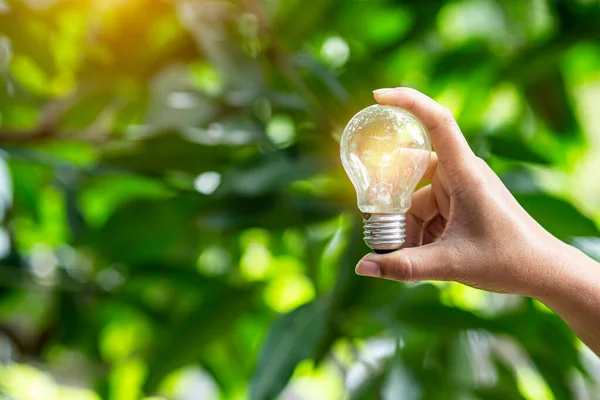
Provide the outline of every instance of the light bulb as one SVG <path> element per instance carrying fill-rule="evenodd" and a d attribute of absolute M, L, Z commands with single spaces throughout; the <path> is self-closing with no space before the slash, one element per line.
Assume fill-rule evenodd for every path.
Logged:
<path fill-rule="evenodd" d="M 353 117 L 345 128 L 341 140 L 341 157 L 342 163 L 357 193 L 357 202 L 364 219 L 364 239 L 369 247 L 380 254 L 400 249 L 405 239 L 405 215 L 411 206 L 412 194 L 428 167 L 431 151 L 431 145 L 428 131 L 421 121 L 408 111 L 397 107 L 384 105 L 373 105 L 362 110 Z"/>

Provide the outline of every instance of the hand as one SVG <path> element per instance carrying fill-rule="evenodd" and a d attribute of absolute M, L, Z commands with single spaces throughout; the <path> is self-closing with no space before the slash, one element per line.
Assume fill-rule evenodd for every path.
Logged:
<path fill-rule="evenodd" d="M 474 287 L 496 292 L 515 293 L 533 296 L 544 292 L 566 263 L 555 262 L 565 258 L 567 246 L 544 230 L 518 203 L 487 164 L 472 152 L 450 111 L 422 93 L 408 88 L 375 90 L 375 99 L 382 104 L 399 106 L 412 112 L 428 127 L 435 152 L 425 177 L 432 182 L 414 193 L 411 208 L 407 215 L 407 235 L 404 249 L 388 254 L 369 254 L 360 261 L 355 271 L 360 275 L 374 276 L 401 281 L 452 280 Z"/>
<path fill-rule="evenodd" d="M 453 280 L 478 288 L 497 292 L 512 293 L 535 297 L 557 312 L 586 344 L 600 357 L 600 265 L 579 251 L 555 238 L 526 213 L 487 164 L 471 151 L 450 111 L 418 91 L 406 88 L 375 91 L 375 99 L 382 104 L 394 105 L 407 109 L 421 119 L 428 129 L 436 152 L 425 175 L 432 183 L 414 193 L 411 208 L 407 215 L 407 235 L 404 249 L 388 254 L 369 254 L 360 261 L 356 269 L 357 274 L 403 281 Z"/>

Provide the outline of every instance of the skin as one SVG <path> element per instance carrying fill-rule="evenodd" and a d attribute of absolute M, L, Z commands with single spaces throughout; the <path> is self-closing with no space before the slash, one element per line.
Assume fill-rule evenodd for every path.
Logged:
<path fill-rule="evenodd" d="M 381 104 L 400 106 L 412 112 L 427 126 L 435 151 L 425 176 L 432 183 L 414 192 L 412 206 L 407 215 L 407 237 L 404 249 L 388 254 L 369 254 L 362 258 L 356 268 L 356 274 L 394 280 L 415 282 L 425 280 L 456 281 L 476 288 L 494 292 L 520 294 L 538 299 L 559 314 L 573 330 L 596 354 L 600 356 L 600 265 L 577 249 L 555 238 L 533 219 L 519 204 L 487 164 L 473 153 L 450 111 L 424 94 L 409 88 L 375 90 L 375 99 Z"/>

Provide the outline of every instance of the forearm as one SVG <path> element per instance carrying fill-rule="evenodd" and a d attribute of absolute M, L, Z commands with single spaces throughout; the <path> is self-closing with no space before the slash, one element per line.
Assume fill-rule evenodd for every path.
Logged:
<path fill-rule="evenodd" d="M 548 283 L 545 290 L 539 293 L 536 297 L 553 310 L 567 323 L 580 339 L 600 357 L 600 264 L 577 249 L 573 247 L 560 243 L 557 247 L 556 255 L 551 272 L 546 278 Z"/>

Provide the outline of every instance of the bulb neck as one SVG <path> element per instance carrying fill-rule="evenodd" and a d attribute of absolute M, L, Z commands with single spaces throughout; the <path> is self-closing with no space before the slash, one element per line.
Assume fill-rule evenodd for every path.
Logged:
<path fill-rule="evenodd" d="M 405 243 L 405 221 L 406 217 L 404 213 L 391 214 L 375 213 L 363 213 L 364 231 L 364 239 L 366 244 L 377 253 L 388 253 L 399 249 Z"/>

